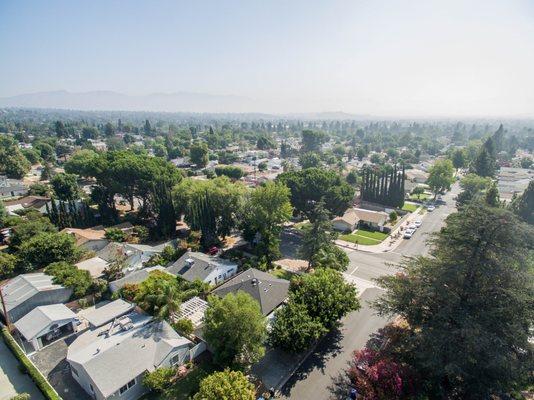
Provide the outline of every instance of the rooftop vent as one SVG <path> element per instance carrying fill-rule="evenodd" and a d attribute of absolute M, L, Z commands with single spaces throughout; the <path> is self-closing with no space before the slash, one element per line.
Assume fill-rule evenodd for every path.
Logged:
<path fill-rule="evenodd" d="M 255 286 L 256 286 L 258 282 L 256 278 L 253 278 L 251 281 L 252 285 Z"/>

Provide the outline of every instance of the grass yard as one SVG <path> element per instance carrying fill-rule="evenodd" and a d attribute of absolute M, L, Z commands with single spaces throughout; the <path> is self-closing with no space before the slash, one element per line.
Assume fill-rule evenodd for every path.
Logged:
<path fill-rule="evenodd" d="M 294 228 L 302 231 L 308 225 L 310 225 L 310 223 L 307 219 L 306 221 L 299 222 L 294 225 Z"/>
<path fill-rule="evenodd" d="M 380 243 L 390 235 L 382 232 L 373 232 L 359 229 L 353 233 L 349 234 L 340 235 L 338 239 L 357 244 L 368 245 L 375 245 Z"/>
<path fill-rule="evenodd" d="M 416 195 L 414 194 L 410 195 L 410 200 L 415 201 L 424 201 L 428 200 L 431 196 L 431 195 L 424 193 L 420 195 Z"/>
<path fill-rule="evenodd" d="M 286 270 L 282 268 L 276 268 L 270 271 L 269 272 L 269 273 L 277 278 L 281 279 L 285 279 L 290 281 L 295 274 Z"/>
<path fill-rule="evenodd" d="M 409 212 L 414 212 L 418 207 L 418 205 L 408 203 L 404 203 L 402 210 Z"/>
<path fill-rule="evenodd" d="M 197 366 L 184 378 L 175 383 L 172 387 L 168 389 L 163 393 L 149 393 L 143 396 L 140 400 L 189 400 L 198 390 L 200 381 L 207 376 L 216 370 L 216 368 L 211 362 L 204 362 Z"/>

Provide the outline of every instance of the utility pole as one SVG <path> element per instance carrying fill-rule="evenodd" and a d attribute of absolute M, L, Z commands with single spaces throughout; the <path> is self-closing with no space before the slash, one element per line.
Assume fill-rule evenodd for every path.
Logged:
<path fill-rule="evenodd" d="M 0 285 L 0 300 L 2 304 L 3 311 L 5 318 L 7 327 L 9 332 L 11 333 L 12 329 L 12 325 L 11 324 L 9 315 L 6 308 L 5 300 L 3 294 L 3 289 L 2 289 L 4 285 Z"/>

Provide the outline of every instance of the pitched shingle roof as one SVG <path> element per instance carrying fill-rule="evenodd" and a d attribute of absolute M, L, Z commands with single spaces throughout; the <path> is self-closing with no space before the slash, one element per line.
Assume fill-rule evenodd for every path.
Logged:
<path fill-rule="evenodd" d="M 237 264 L 227 260 L 222 259 L 216 256 L 212 256 L 198 252 L 187 252 L 170 266 L 166 270 L 174 275 L 178 275 L 189 281 L 193 281 L 196 279 L 204 280 L 212 272 L 219 267 L 227 268 L 230 267 L 237 267 Z"/>
<path fill-rule="evenodd" d="M 222 297 L 229 293 L 235 293 L 239 291 L 245 292 L 252 296 L 260 305 L 263 315 L 268 315 L 286 299 L 288 295 L 289 285 L 289 281 L 282 279 L 276 278 L 267 273 L 252 268 L 242 272 L 217 288 L 212 293 Z"/>

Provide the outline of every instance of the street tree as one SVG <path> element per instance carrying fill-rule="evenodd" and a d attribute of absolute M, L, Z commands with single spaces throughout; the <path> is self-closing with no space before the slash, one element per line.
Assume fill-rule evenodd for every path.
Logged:
<path fill-rule="evenodd" d="M 454 181 L 454 168 L 452 162 L 449 160 L 437 160 L 431 167 L 429 170 L 429 176 L 426 183 L 430 188 L 434 194 L 434 198 L 439 193 L 446 190 L 449 190 L 451 185 Z"/>

